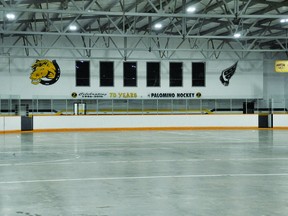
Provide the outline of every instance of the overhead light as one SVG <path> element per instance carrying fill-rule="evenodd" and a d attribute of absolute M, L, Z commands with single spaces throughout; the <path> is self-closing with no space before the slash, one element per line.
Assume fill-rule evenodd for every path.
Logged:
<path fill-rule="evenodd" d="M 154 25 L 155 29 L 160 29 L 164 26 L 160 23 L 158 23 Z"/>
<path fill-rule="evenodd" d="M 6 16 L 7 19 L 10 20 L 15 20 L 16 17 L 15 14 L 11 13 L 7 13 Z"/>
<path fill-rule="evenodd" d="M 77 26 L 75 25 L 70 25 L 69 28 L 69 30 L 74 31 L 78 30 L 77 29 Z"/>
<path fill-rule="evenodd" d="M 280 23 L 287 23 L 288 21 L 288 19 L 282 19 L 281 18 Z"/>
<path fill-rule="evenodd" d="M 196 11 L 196 8 L 193 6 L 191 6 L 186 9 L 186 10 L 188 13 L 192 13 Z"/>
<path fill-rule="evenodd" d="M 240 38 L 241 37 L 241 33 L 236 33 L 232 36 L 234 36 L 234 38 Z"/>

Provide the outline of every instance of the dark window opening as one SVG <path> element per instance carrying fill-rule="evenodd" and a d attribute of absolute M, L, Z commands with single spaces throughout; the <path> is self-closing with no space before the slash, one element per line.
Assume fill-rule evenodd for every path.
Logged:
<path fill-rule="evenodd" d="M 192 86 L 199 87 L 204 87 L 205 85 L 205 63 L 203 62 L 193 62 L 192 65 Z"/>
<path fill-rule="evenodd" d="M 76 86 L 90 86 L 90 62 L 88 61 L 76 61 Z"/>
<path fill-rule="evenodd" d="M 101 87 L 106 86 L 114 86 L 114 63 L 112 62 L 100 62 L 100 85 Z"/>
<path fill-rule="evenodd" d="M 147 87 L 159 87 L 160 85 L 160 63 L 158 62 L 147 62 L 146 67 L 146 77 Z"/>
<path fill-rule="evenodd" d="M 137 86 L 137 66 L 136 62 L 124 62 L 123 66 L 124 76 L 124 86 L 127 87 Z"/>
<path fill-rule="evenodd" d="M 169 74 L 170 76 L 170 87 L 181 87 L 182 85 L 183 80 L 183 76 L 182 63 L 180 63 L 170 62 Z"/>

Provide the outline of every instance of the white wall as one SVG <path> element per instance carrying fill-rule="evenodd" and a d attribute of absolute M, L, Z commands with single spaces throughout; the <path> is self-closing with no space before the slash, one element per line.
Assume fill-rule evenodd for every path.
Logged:
<path fill-rule="evenodd" d="M 124 129 L 131 129 L 171 128 L 184 128 L 203 127 L 201 128 L 210 127 L 241 127 L 245 128 L 250 127 L 258 128 L 258 115 L 250 114 L 252 115 L 130 115 L 84 116 L 34 116 L 33 118 L 34 130 L 65 129 L 80 129 L 78 128 L 87 129 L 113 129 L 117 128 Z"/>
<path fill-rule="evenodd" d="M 282 114 L 274 114 L 273 117 L 273 128 L 287 128 L 288 126 L 288 115 Z"/>
<path fill-rule="evenodd" d="M 31 71 L 31 65 L 37 60 L 32 58 L 22 59 L 18 58 L 12 59 L 2 62 L 0 69 L 1 82 L 0 89 L 1 95 L 18 95 L 23 99 L 31 99 L 36 96 L 40 97 L 57 98 L 71 98 L 72 92 L 81 93 L 102 93 L 107 94 L 106 98 L 110 98 L 110 93 L 116 93 L 118 98 L 118 93 L 136 93 L 138 98 L 149 98 L 150 93 L 194 93 L 201 92 L 203 98 L 263 98 L 263 60 L 243 60 L 239 61 L 236 72 L 230 81 L 229 86 L 223 86 L 219 79 L 221 72 L 235 63 L 238 59 L 224 60 L 203 60 L 206 64 L 206 87 L 192 87 L 191 81 L 192 77 L 191 73 L 192 67 L 192 62 L 197 60 L 182 61 L 182 60 L 171 62 L 183 62 L 183 87 L 169 87 L 169 61 L 165 60 L 161 60 L 161 87 L 146 87 L 146 60 L 137 60 L 137 87 L 123 87 L 123 61 L 115 60 L 114 63 L 115 82 L 114 87 L 99 87 L 99 60 L 90 60 L 91 82 L 90 87 L 75 87 L 75 59 L 56 59 L 61 69 L 61 74 L 60 78 L 55 84 L 48 86 L 39 84 L 35 85 L 31 84 L 30 75 Z M 11 66 L 6 66 L 7 62 Z"/>
<path fill-rule="evenodd" d="M 233 114 L 229 115 L 122 115 L 88 116 L 33 116 L 34 130 L 45 131 L 49 130 L 82 129 L 151 129 L 176 129 L 211 128 L 244 128 L 258 128 L 258 114 L 252 114 L 244 115 L 240 114 L 236 115 Z M 4 117 L 0 117 L 0 133 L 7 132 L 21 131 L 21 116 L 6 116 Z M 273 125 L 274 129 L 288 128 L 288 115 L 282 114 L 273 114 Z"/>
<path fill-rule="evenodd" d="M 0 132 L 4 132 L 19 131 L 21 130 L 21 117 L 19 116 L 7 116 L 3 117 L 0 117 Z"/>
<path fill-rule="evenodd" d="M 269 60 L 265 60 L 264 63 L 264 97 L 267 98 L 282 98 L 287 96 L 287 90 L 288 73 L 276 73 L 275 70 L 274 66 L 275 62 L 276 59 L 273 59 Z"/>
<path fill-rule="evenodd" d="M 201 92 L 204 98 L 282 98 L 287 96 L 288 92 L 288 78 L 286 73 L 274 73 L 274 61 L 277 59 L 288 59 L 285 54 L 263 54 L 256 52 L 245 53 L 229 52 L 204 52 L 194 51 L 191 42 L 174 39 L 173 43 L 169 42 L 169 48 L 175 49 L 180 45 L 182 45 L 178 48 L 191 49 L 191 51 L 175 52 L 171 51 L 165 52 L 165 57 L 160 58 L 160 52 L 156 51 L 148 52 L 149 45 L 152 49 L 165 48 L 167 41 L 164 39 L 159 39 L 159 45 L 148 39 L 143 39 L 140 44 L 138 38 L 130 38 L 127 42 L 127 48 L 133 48 L 138 43 L 137 48 L 143 51 L 127 51 L 127 61 L 136 61 L 138 66 L 138 83 L 137 87 L 131 88 L 123 87 L 123 55 L 125 54 L 123 50 L 118 51 L 111 40 L 107 49 L 106 45 L 109 39 L 100 37 L 95 46 L 95 50 L 91 51 L 91 87 L 75 87 L 75 60 L 81 60 L 80 55 L 83 55 L 83 59 L 88 59 L 83 50 L 79 52 L 75 49 L 63 50 L 50 50 L 45 54 L 49 60 L 56 59 L 61 69 L 61 76 L 58 82 L 50 86 L 36 85 L 32 85 L 29 78 L 31 71 L 31 66 L 37 58 L 37 53 L 32 49 L 29 50 L 30 55 L 25 58 L 12 57 L 20 54 L 20 52 L 3 55 L 0 59 L 0 74 L 1 80 L 0 91 L 0 95 L 18 95 L 24 99 L 30 99 L 34 96 L 53 98 L 57 97 L 66 98 L 71 98 L 71 92 L 98 92 L 102 93 L 121 92 L 134 92 L 138 93 L 139 97 L 147 97 L 148 93 L 161 92 L 193 92 Z M 110 60 L 115 62 L 115 88 L 99 87 L 99 60 Z M 161 88 L 147 88 L 145 79 L 146 75 L 146 61 L 161 61 Z M 206 62 L 206 87 L 197 88 L 191 86 L 191 61 L 202 61 Z M 183 62 L 184 80 L 183 87 L 179 88 L 169 88 L 169 61 L 178 61 Z M 237 61 L 241 58 L 239 62 L 237 71 L 232 78 L 229 86 L 225 87 L 220 83 L 219 78 L 221 71 Z M 43 39 L 48 44 L 53 42 L 62 46 L 72 47 L 71 43 L 64 36 L 57 40 L 56 36 L 50 36 Z M 115 44 L 120 48 L 124 47 L 124 39 L 114 39 Z M 75 37 L 73 41 L 74 46 L 82 45 L 81 38 Z M 7 43 L 10 38 L 5 38 Z M 13 48 L 10 52 L 16 51 Z M 25 54 L 24 49 L 21 54 Z M 230 47 L 224 47 L 226 50 Z"/>
<path fill-rule="evenodd" d="M 238 114 L 240 115 L 120 115 L 86 116 L 33 116 L 33 127 L 35 131 L 59 130 L 72 129 L 146 129 L 172 129 L 215 128 L 258 128 L 258 115 L 254 114 L 244 115 Z M 8 132 L 21 131 L 21 116 L 7 116 L 5 117 L 0 117 L 0 132 Z"/>

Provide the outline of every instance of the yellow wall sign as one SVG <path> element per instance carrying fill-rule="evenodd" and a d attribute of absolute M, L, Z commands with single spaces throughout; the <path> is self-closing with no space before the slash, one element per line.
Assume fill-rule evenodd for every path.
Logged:
<path fill-rule="evenodd" d="M 275 72 L 288 72 L 288 60 L 276 60 L 275 63 Z"/>

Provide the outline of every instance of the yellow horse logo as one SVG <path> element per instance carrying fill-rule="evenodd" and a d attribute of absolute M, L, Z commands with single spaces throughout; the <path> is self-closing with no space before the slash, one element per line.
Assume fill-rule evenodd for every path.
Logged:
<path fill-rule="evenodd" d="M 56 61 L 56 60 L 51 61 L 47 60 L 36 60 L 36 62 L 31 66 L 33 71 L 30 75 L 31 83 L 35 85 L 39 84 L 40 83 L 44 85 L 50 85 L 56 83 L 60 76 L 60 69 Z"/>

